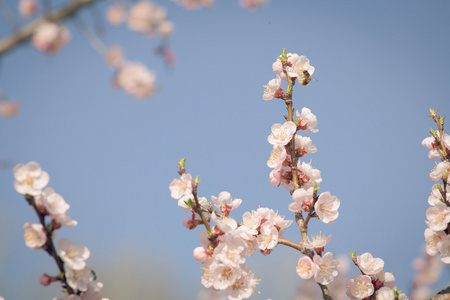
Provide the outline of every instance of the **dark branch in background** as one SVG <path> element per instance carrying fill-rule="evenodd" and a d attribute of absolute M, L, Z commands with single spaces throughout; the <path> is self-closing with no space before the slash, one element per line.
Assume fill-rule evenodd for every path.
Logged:
<path fill-rule="evenodd" d="M 20 44 L 26 42 L 32 35 L 38 26 L 46 21 L 55 22 L 61 21 L 66 18 L 70 17 L 74 15 L 82 8 L 92 4 L 100 0 L 73 0 L 66 6 L 58 10 L 54 10 L 44 14 L 36 20 L 29 23 L 30 24 L 25 25 L 17 30 L 12 34 L 4 39 L 0 40 L 0 57 L 6 53 L 13 49 Z"/>

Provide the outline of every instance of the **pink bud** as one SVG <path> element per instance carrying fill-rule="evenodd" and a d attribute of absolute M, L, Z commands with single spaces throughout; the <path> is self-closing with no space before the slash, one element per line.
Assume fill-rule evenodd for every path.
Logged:
<path fill-rule="evenodd" d="M 194 220 L 191 219 L 193 218 L 187 217 L 183 220 L 183 226 L 184 226 L 190 230 L 195 229 L 197 225 L 196 225 Z"/>
<path fill-rule="evenodd" d="M 52 278 L 48 275 L 44 273 L 39 279 L 39 283 L 44 286 L 48 286 L 52 282 Z"/>
<path fill-rule="evenodd" d="M 274 169 L 275 170 L 272 170 L 269 176 L 270 183 L 275 186 L 279 186 L 281 181 L 281 176 L 280 172 Z"/>
<path fill-rule="evenodd" d="M 198 262 L 203 263 L 206 261 L 207 257 L 206 251 L 205 247 L 199 246 L 200 247 L 196 247 L 193 252 L 194 257 Z"/>
<path fill-rule="evenodd" d="M 270 249 L 266 249 L 264 250 L 260 250 L 260 253 L 265 256 L 269 255 L 270 254 L 272 250 Z"/>

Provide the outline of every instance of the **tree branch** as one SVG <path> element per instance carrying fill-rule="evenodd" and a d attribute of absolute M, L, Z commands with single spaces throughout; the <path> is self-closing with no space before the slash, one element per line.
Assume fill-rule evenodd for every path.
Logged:
<path fill-rule="evenodd" d="M 27 24 L 20 28 L 11 35 L 7 37 L 0 40 L 0 57 L 6 53 L 13 49 L 20 44 L 26 42 L 28 38 L 30 38 L 38 26 L 43 23 L 47 21 L 54 22 L 60 21 L 64 19 L 72 16 L 76 13 L 82 8 L 92 4 L 100 0 L 71 0 L 73 1 L 63 8 L 58 10 L 54 10 L 44 14 L 38 19 Z"/>

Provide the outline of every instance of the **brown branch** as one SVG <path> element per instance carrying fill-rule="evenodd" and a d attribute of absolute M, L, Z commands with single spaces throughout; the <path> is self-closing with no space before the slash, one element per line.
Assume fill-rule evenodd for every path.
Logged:
<path fill-rule="evenodd" d="M 9 36 L 0 40 L 0 57 L 6 53 L 13 49 L 20 44 L 26 42 L 32 35 L 35 31 L 38 26 L 47 21 L 54 22 L 60 21 L 64 19 L 72 16 L 78 12 L 82 8 L 92 4 L 100 0 L 72 0 L 67 6 L 61 9 L 51 11 L 42 15 L 40 18 L 25 25 Z"/>

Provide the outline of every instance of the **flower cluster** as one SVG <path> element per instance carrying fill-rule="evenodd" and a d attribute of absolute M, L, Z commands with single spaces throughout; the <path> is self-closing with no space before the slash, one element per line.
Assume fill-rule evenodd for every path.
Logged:
<path fill-rule="evenodd" d="M 443 263 L 450 264 L 450 237 L 449 233 L 450 213 L 450 187 L 449 183 L 450 179 L 450 135 L 443 132 L 444 124 L 444 118 L 436 115 L 437 111 L 431 110 L 431 116 L 438 126 L 438 131 L 430 130 L 431 137 L 426 138 L 422 141 L 422 145 L 430 149 L 428 156 L 431 159 L 439 159 L 441 160 L 430 173 L 430 178 L 438 183 L 433 185 L 431 194 L 428 199 L 428 203 L 432 206 L 427 209 L 426 214 L 427 219 L 426 223 L 428 227 L 424 232 L 426 244 L 426 251 L 428 255 L 433 256 L 439 253 Z"/>
<path fill-rule="evenodd" d="M 357 257 L 354 251 L 350 255 L 355 264 L 360 270 L 362 274 L 352 279 L 347 280 L 346 284 L 347 290 L 347 296 L 351 299 L 368 299 L 376 295 L 376 299 L 391 300 L 397 299 L 402 300 L 406 300 L 407 298 L 405 294 L 398 290 L 395 284 L 395 278 L 393 274 L 385 271 L 384 268 L 384 261 L 379 258 L 375 258 L 369 253 L 365 253 Z"/>
<path fill-rule="evenodd" d="M 245 265 L 246 261 L 245 256 L 252 256 L 258 248 L 263 255 L 268 255 L 278 243 L 287 227 L 291 225 L 292 221 L 284 220 L 284 218 L 269 208 L 259 208 L 255 211 L 244 213 L 242 222 L 238 222 L 229 216 L 231 211 L 239 207 L 242 202 L 242 199 L 233 199 L 229 193 L 225 191 L 216 196 L 211 196 L 211 203 L 205 197 L 197 197 L 198 177 L 193 180 L 191 175 L 184 170 L 185 159 L 179 161 L 180 171 L 180 178 L 174 179 L 169 186 L 171 197 L 178 200 L 178 205 L 187 212 L 191 213 L 191 217 L 187 217 L 183 222 L 184 226 L 191 230 L 202 223 L 207 228 L 200 235 L 200 240 L 203 245 L 196 248 L 193 253 L 196 260 L 204 264 L 203 268 L 202 284 L 207 288 L 212 288 L 216 290 L 223 290 L 231 300 L 236 300 L 250 297 L 253 293 L 258 293 L 256 286 L 258 282 L 250 268 Z M 215 222 L 215 226 L 211 227 L 211 221 Z M 213 208 L 213 204 L 217 209 Z"/>
<path fill-rule="evenodd" d="M 62 196 L 56 193 L 52 188 L 48 187 L 44 190 L 42 190 L 49 182 L 49 176 L 47 172 L 43 171 L 38 163 L 30 161 L 27 165 L 21 164 L 16 165 L 13 172 L 15 178 L 14 187 L 18 193 L 25 195 L 25 198 L 38 215 L 41 224 L 33 223 L 26 223 L 24 226 L 25 235 L 24 233 L 25 244 L 29 247 L 35 250 L 44 249 L 48 254 L 54 258 L 58 266 L 60 273 L 56 276 L 42 275 L 39 280 L 42 285 L 47 286 L 56 281 L 60 281 L 62 285 L 68 292 L 63 298 L 53 298 L 57 300 L 97 300 L 102 299 L 100 293 L 103 283 L 97 282 L 93 271 L 86 267 L 86 260 L 90 255 L 89 249 L 83 246 L 78 245 L 66 238 L 62 238 L 58 241 L 56 250 L 53 241 L 56 235 L 57 230 L 63 226 L 70 227 L 77 225 L 77 222 L 71 219 L 68 215 L 68 210 L 71 206 L 66 203 Z M 45 217 L 51 218 L 50 222 L 46 223 Z"/>
<path fill-rule="evenodd" d="M 106 13 L 106 17 L 109 22 L 114 25 L 119 25 L 127 19 L 128 26 L 131 30 L 141 32 L 148 36 L 152 36 L 156 33 L 161 37 L 165 38 L 172 34 L 174 30 L 174 25 L 171 21 L 167 20 L 167 10 L 163 7 L 152 2 L 143 0 L 144 1 L 139 1 L 133 4 L 128 11 L 126 7 L 122 4 L 114 4 L 107 9 Z"/>

